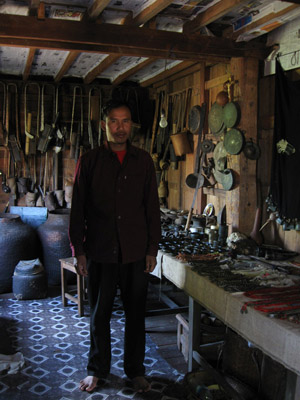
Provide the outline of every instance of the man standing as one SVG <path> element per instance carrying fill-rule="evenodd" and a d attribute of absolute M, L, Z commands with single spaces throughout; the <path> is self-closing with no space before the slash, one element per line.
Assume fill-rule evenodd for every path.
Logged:
<path fill-rule="evenodd" d="M 104 109 L 104 121 L 100 122 L 108 140 L 101 146 L 86 153 L 79 159 L 75 174 L 69 232 L 73 255 L 77 260 L 77 272 L 87 277 L 89 299 L 91 312 L 90 319 L 90 347 L 86 378 L 80 381 L 80 389 L 90 392 L 95 388 L 99 379 L 107 376 L 110 372 L 111 354 L 110 321 L 116 291 L 119 286 L 125 314 L 124 363 L 124 371 L 131 380 L 136 391 L 143 392 L 150 390 L 150 383 L 144 378 L 145 332 L 145 313 L 148 282 L 147 273 L 152 272 L 155 267 L 160 235 L 160 214 L 155 171 L 151 156 L 145 151 L 131 145 L 129 141 L 132 125 L 130 108 L 123 102 L 110 101 Z"/>

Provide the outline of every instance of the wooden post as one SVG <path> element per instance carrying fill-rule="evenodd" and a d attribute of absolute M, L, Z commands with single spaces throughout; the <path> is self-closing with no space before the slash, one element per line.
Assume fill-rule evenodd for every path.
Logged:
<path fill-rule="evenodd" d="M 233 190 L 226 192 L 227 220 L 229 227 L 229 233 L 236 231 L 249 235 L 253 227 L 256 209 L 259 203 L 257 197 L 256 161 L 247 159 L 243 153 L 229 157 L 229 168 L 234 170 L 235 185 Z M 244 134 L 246 140 L 253 138 L 253 142 L 257 142 L 257 110 L 258 88 L 258 60 L 253 58 L 232 58 L 231 63 L 231 74 L 233 75 L 235 83 L 233 100 L 238 102 L 241 110 L 241 118 L 238 127 Z"/>

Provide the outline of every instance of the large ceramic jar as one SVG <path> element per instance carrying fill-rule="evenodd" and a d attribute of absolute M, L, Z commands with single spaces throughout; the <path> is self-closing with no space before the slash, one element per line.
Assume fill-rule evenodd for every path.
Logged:
<path fill-rule="evenodd" d="M 52 286 L 61 285 L 60 259 L 67 258 L 72 256 L 68 233 L 70 213 L 70 209 L 58 209 L 49 213 L 46 221 L 36 229 L 42 245 L 42 264 L 43 264 L 47 275 L 48 285 Z"/>
<path fill-rule="evenodd" d="M 31 260 L 39 257 L 40 253 L 39 241 L 35 229 L 24 223 L 19 215 L 6 213 L 1 213 L 0 216 L 0 293 L 8 293 L 12 291 L 12 278 L 16 265 L 22 260 Z"/>

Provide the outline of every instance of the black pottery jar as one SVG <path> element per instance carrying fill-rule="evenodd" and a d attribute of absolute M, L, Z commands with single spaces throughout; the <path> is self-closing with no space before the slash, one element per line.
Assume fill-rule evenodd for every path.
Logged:
<path fill-rule="evenodd" d="M 12 278 L 16 265 L 22 260 L 30 260 L 39 257 L 40 251 L 40 247 L 38 237 L 34 228 L 24 223 L 19 215 L 6 213 L 0 213 L 0 253 L 1 257 L 0 266 L 0 293 L 7 293 L 12 291 Z"/>
<path fill-rule="evenodd" d="M 49 212 L 47 220 L 36 229 L 42 245 L 42 260 L 47 276 L 48 285 L 52 286 L 61 285 L 60 259 L 71 257 L 72 255 L 69 239 L 68 231 L 69 227 L 70 209 L 56 209 L 55 211 Z M 67 280 L 70 281 L 70 276 L 67 276 Z"/>

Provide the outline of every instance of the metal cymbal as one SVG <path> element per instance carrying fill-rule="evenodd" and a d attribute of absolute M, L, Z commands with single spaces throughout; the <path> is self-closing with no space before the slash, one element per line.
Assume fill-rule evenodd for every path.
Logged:
<path fill-rule="evenodd" d="M 225 168 L 226 163 L 227 159 L 227 152 L 224 146 L 224 142 L 223 141 L 219 141 L 215 147 L 213 155 L 215 167 L 215 169 L 219 171 L 223 171 Z"/>

